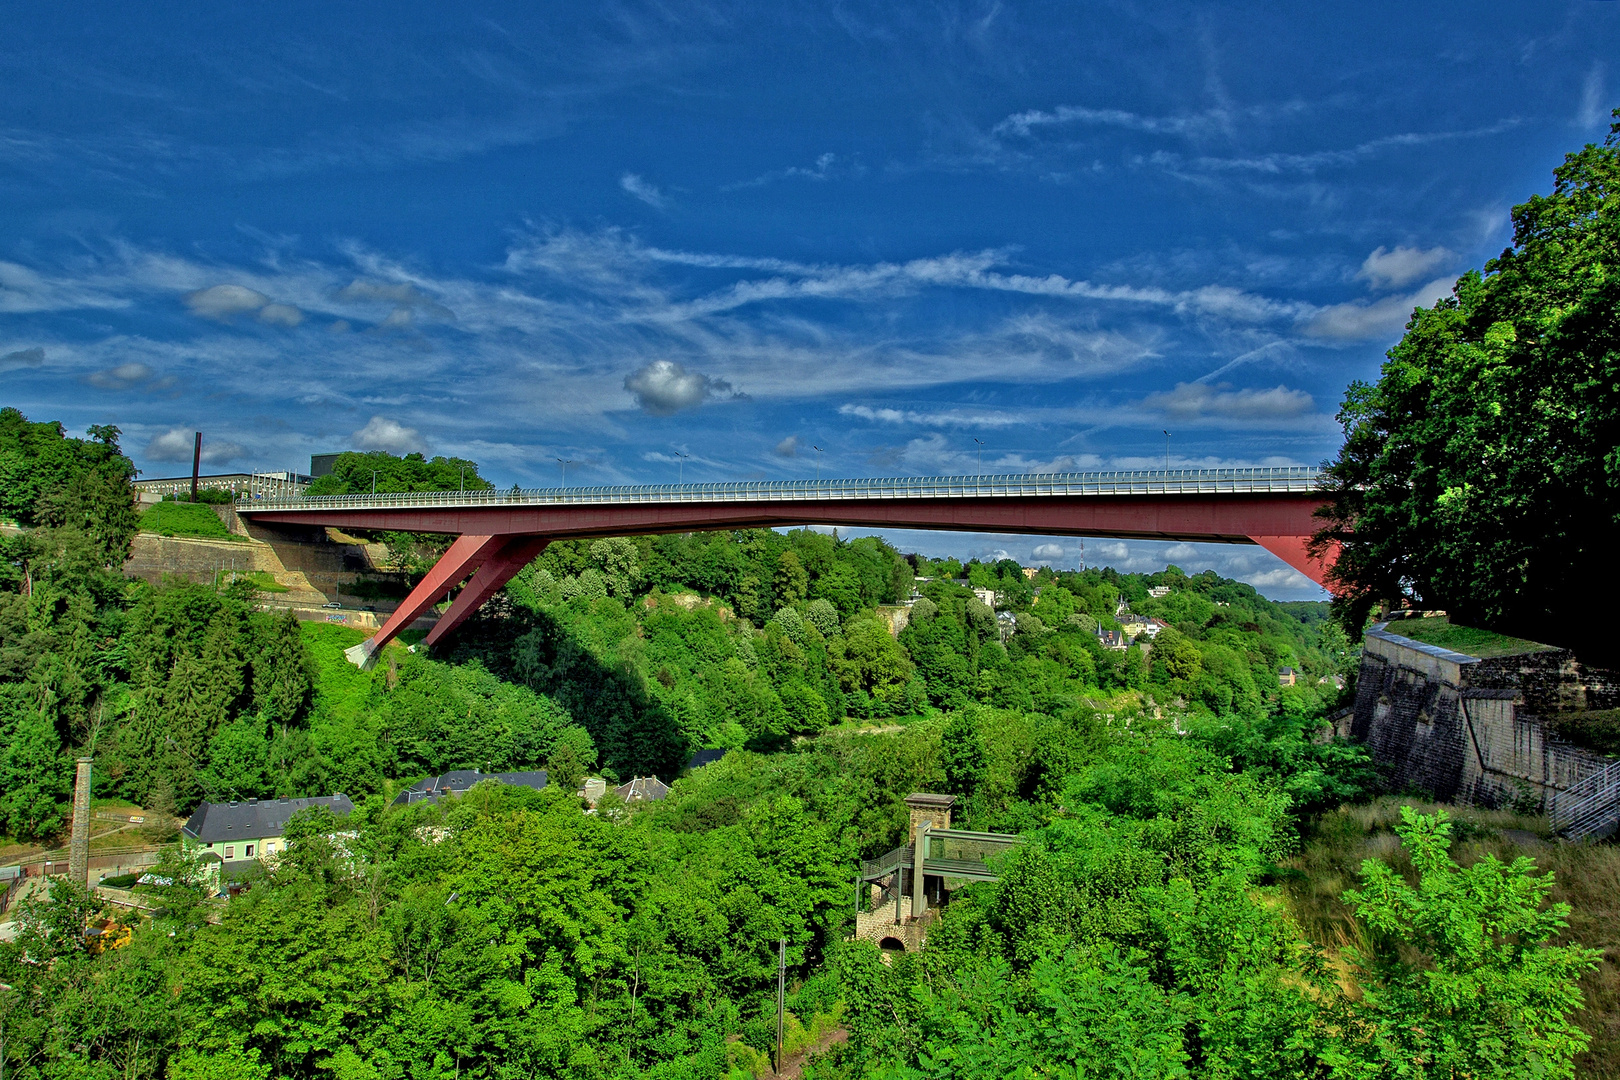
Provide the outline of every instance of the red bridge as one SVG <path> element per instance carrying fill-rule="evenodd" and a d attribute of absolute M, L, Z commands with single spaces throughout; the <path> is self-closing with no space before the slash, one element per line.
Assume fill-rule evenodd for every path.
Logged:
<path fill-rule="evenodd" d="M 1315 468 L 1271 468 L 737 483 L 279 498 L 260 499 L 237 510 L 260 523 L 455 534 L 458 539 L 374 637 L 348 651 L 353 662 L 368 667 L 380 648 L 457 587 L 466 583 L 425 641 L 430 646 L 450 633 L 540 553 L 551 539 L 599 537 L 761 527 L 829 525 L 1258 544 L 1320 584 L 1326 567 L 1306 554 L 1315 510 L 1324 502 Z"/>

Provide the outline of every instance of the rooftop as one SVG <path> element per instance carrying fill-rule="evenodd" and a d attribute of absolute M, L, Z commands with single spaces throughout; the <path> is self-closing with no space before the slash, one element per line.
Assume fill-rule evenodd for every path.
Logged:
<path fill-rule="evenodd" d="M 346 816 L 354 810 L 352 802 L 345 794 L 322 797 L 244 801 L 223 803 L 202 803 L 182 828 L 182 834 L 200 843 L 257 839 L 282 835 L 290 818 L 300 810 L 317 806 L 325 807 L 338 816 Z"/>
<path fill-rule="evenodd" d="M 463 794 L 482 780 L 495 780 L 501 783 L 540 790 L 548 784 L 546 770 L 518 771 L 489 774 L 473 769 L 451 771 L 439 776 L 425 778 L 398 795 L 392 805 L 409 805 L 424 801 L 435 802 L 447 794 Z"/>

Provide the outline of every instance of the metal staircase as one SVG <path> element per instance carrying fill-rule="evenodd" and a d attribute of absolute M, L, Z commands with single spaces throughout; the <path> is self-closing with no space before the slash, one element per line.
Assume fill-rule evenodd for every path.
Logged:
<path fill-rule="evenodd" d="M 1613 835 L 1620 826 L 1620 762 L 1616 762 L 1590 775 L 1569 789 L 1554 793 L 1549 800 L 1548 812 L 1554 832 L 1569 839 L 1578 840 Z"/>

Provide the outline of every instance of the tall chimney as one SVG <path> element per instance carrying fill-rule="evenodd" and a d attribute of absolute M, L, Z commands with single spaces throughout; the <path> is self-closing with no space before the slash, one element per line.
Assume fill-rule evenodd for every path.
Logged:
<path fill-rule="evenodd" d="M 200 456 L 202 440 L 202 432 L 195 432 L 193 470 L 190 490 L 191 500 L 194 504 L 197 500 L 200 465 Z"/>
<path fill-rule="evenodd" d="M 89 757 L 79 757 L 77 763 L 69 862 L 69 878 L 77 885 L 88 887 L 88 854 L 90 823 L 90 806 L 93 758 Z"/>

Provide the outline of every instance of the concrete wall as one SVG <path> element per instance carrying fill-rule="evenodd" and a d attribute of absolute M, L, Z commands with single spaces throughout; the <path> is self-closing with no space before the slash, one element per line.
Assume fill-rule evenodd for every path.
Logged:
<path fill-rule="evenodd" d="M 1428 791 L 1438 800 L 1492 806 L 1503 805 L 1524 794 L 1543 800 L 1552 791 L 1566 789 L 1609 763 L 1609 759 L 1563 741 L 1540 718 L 1556 710 L 1613 708 L 1620 697 L 1620 682 L 1615 671 L 1585 667 L 1567 650 L 1549 650 L 1484 660 L 1427 645 L 1389 631 L 1383 624 L 1367 633 L 1363 643 L 1363 659 L 1350 733 L 1367 744 L 1375 760 L 1390 770 L 1396 787 Z"/>
<path fill-rule="evenodd" d="M 246 538 L 240 541 L 158 536 L 147 532 L 136 535 L 124 573 L 156 583 L 167 574 L 199 582 L 212 582 L 219 574 L 263 572 L 290 590 L 285 594 L 275 594 L 289 602 L 316 605 L 338 598 L 346 586 L 362 579 L 405 579 L 384 569 L 386 552 L 382 545 L 368 544 L 321 529 L 272 529 L 250 525 L 228 506 L 213 507 L 232 534 Z M 379 610 L 392 610 L 396 602 L 375 602 Z"/>

